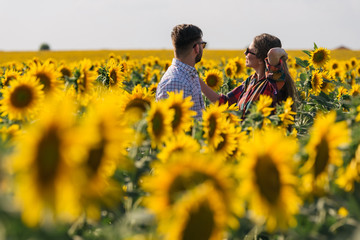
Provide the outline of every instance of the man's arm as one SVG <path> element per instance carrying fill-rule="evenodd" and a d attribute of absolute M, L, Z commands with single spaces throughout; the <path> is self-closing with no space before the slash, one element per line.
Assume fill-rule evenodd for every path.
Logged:
<path fill-rule="evenodd" d="M 201 90 L 208 99 L 213 103 L 214 103 L 219 100 L 220 96 L 220 95 L 210 88 L 203 80 L 199 78 L 200 86 L 201 86 Z"/>

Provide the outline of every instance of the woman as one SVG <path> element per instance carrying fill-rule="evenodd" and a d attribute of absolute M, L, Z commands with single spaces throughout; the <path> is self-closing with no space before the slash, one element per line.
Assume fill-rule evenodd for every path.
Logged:
<path fill-rule="evenodd" d="M 246 66 L 254 69 L 255 73 L 249 77 L 239 86 L 234 89 L 226 95 L 218 94 L 214 91 L 201 80 L 200 83 L 202 91 L 211 102 L 219 101 L 220 104 L 229 103 L 229 105 L 236 103 L 242 113 L 242 117 L 243 119 L 248 112 L 252 103 L 258 100 L 261 94 L 268 95 L 273 98 L 273 106 L 282 101 L 286 101 L 287 97 L 291 97 L 295 102 L 296 92 L 295 84 L 289 73 L 286 62 L 287 54 L 284 49 L 281 48 L 281 41 L 276 37 L 265 33 L 255 37 L 253 41 L 245 51 L 246 59 Z M 294 105 L 292 110 L 295 110 Z"/>

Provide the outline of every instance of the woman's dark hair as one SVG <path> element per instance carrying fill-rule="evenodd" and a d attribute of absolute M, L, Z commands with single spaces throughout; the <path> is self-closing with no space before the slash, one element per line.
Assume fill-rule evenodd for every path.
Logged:
<path fill-rule="evenodd" d="M 198 27 L 194 25 L 190 24 L 179 24 L 181 25 L 176 25 L 173 29 L 171 33 L 171 37 L 173 45 L 174 46 L 176 55 L 181 56 L 187 53 L 192 47 L 194 43 L 195 42 L 201 38 L 203 34 L 201 29 Z"/>
<path fill-rule="evenodd" d="M 255 50 L 256 50 L 256 57 L 260 59 L 265 60 L 270 49 L 276 47 L 280 47 L 281 49 L 282 45 L 280 39 L 272 35 L 265 33 L 262 34 L 257 36 L 256 36 L 253 41 Z M 293 107 L 292 106 L 294 112 L 296 109 L 297 93 L 295 84 L 290 74 L 285 60 L 282 61 L 284 71 L 286 76 L 285 79 L 285 83 L 281 90 L 279 92 L 277 96 L 276 103 L 279 103 L 286 100 L 288 97 L 292 97 L 292 98 L 294 102 Z"/>

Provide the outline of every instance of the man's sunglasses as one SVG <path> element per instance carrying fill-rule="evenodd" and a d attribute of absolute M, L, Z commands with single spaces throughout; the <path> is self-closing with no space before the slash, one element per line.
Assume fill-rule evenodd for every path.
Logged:
<path fill-rule="evenodd" d="M 194 48 L 197 44 L 201 44 L 203 49 L 206 47 L 207 43 L 208 42 L 202 41 L 204 42 L 199 42 L 194 44 L 193 47 Z"/>
<path fill-rule="evenodd" d="M 250 54 L 255 55 L 256 55 L 256 54 L 250 51 L 248 47 L 244 53 L 246 55 L 250 53 Z"/>

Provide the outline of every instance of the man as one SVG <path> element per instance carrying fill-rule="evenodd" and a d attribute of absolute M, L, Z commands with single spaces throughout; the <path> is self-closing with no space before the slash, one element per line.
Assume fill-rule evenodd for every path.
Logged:
<path fill-rule="evenodd" d="M 199 120 L 202 118 L 202 111 L 204 106 L 198 74 L 195 68 L 195 64 L 201 60 L 203 51 L 207 43 L 202 40 L 202 30 L 196 26 L 189 24 L 182 24 L 174 27 L 172 31 L 171 35 L 175 58 L 173 59 L 172 64 L 166 71 L 158 85 L 156 93 L 156 100 L 168 98 L 168 92 L 180 92 L 182 89 L 185 97 L 191 96 L 194 104 L 191 110 L 196 111 L 197 115 L 194 117 Z"/>

